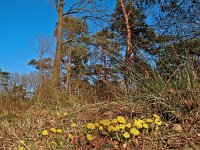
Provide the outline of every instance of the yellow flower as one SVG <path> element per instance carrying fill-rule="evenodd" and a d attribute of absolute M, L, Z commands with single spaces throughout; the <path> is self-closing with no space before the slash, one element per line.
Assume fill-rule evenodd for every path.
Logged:
<path fill-rule="evenodd" d="M 21 150 L 25 150 L 25 147 L 22 146 L 18 149 Z"/>
<path fill-rule="evenodd" d="M 25 140 L 19 140 L 19 143 L 23 145 L 24 143 L 25 145 Z"/>
<path fill-rule="evenodd" d="M 124 124 L 120 124 L 119 127 L 119 129 L 123 129 L 121 130 L 125 129 L 125 125 Z"/>
<path fill-rule="evenodd" d="M 160 116 L 156 115 L 158 114 L 153 114 L 153 115 L 156 119 L 160 120 Z"/>
<path fill-rule="evenodd" d="M 61 117 L 61 114 L 58 112 L 55 114 L 59 117 Z"/>
<path fill-rule="evenodd" d="M 88 129 L 90 129 L 94 130 L 95 128 L 95 124 L 93 123 L 88 123 L 87 126 Z"/>
<path fill-rule="evenodd" d="M 138 120 L 136 119 L 134 120 L 134 124 L 138 129 L 139 127 L 139 129 L 143 127 L 142 123 L 144 122 L 139 119 Z"/>
<path fill-rule="evenodd" d="M 158 131 L 159 129 L 159 127 L 157 125 L 155 128 L 155 131 Z"/>
<path fill-rule="evenodd" d="M 119 123 L 125 124 L 126 122 L 125 118 L 122 116 L 118 116 L 117 119 Z"/>
<path fill-rule="evenodd" d="M 108 126 L 108 131 L 110 132 L 114 131 L 114 132 L 118 130 L 113 126 Z"/>
<path fill-rule="evenodd" d="M 118 132 L 120 129 L 119 125 L 115 125 L 117 126 L 115 127 Z"/>
<path fill-rule="evenodd" d="M 162 125 L 162 121 L 161 121 L 158 119 L 157 118 L 154 122 L 155 124 L 159 126 Z"/>
<path fill-rule="evenodd" d="M 126 132 L 122 135 L 126 138 L 130 138 L 130 134 L 127 132 Z"/>
<path fill-rule="evenodd" d="M 63 132 L 62 129 L 57 129 L 57 133 L 62 133 Z"/>
<path fill-rule="evenodd" d="M 76 123 L 72 123 L 71 126 L 72 127 L 76 127 L 78 125 Z"/>
<path fill-rule="evenodd" d="M 66 112 L 62 115 L 66 117 L 68 114 L 67 112 Z"/>
<path fill-rule="evenodd" d="M 50 131 L 54 133 L 58 132 L 57 131 L 55 128 L 51 128 Z"/>
<path fill-rule="evenodd" d="M 139 119 L 138 120 L 139 122 L 144 123 L 146 121 Z"/>
<path fill-rule="evenodd" d="M 149 129 L 149 125 L 147 123 L 143 123 L 143 127 L 147 129 L 148 127 Z"/>
<path fill-rule="evenodd" d="M 115 124 L 119 121 L 117 119 L 113 119 L 112 118 L 111 123 Z"/>
<path fill-rule="evenodd" d="M 99 126 L 99 130 L 102 131 L 103 130 L 103 126 Z"/>
<path fill-rule="evenodd" d="M 109 126 L 111 122 L 109 122 L 111 121 L 106 119 L 104 120 L 100 120 L 100 124 L 104 125 L 105 126 Z"/>
<path fill-rule="evenodd" d="M 138 130 L 136 128 L 132 128 L 130 131 L 130 133 L 134 135 L 135 136 L 139 135 L 140 134 Z"/>
<path fill-rule="evenodd" d="M 114 126 L 108 126 L 108 132 L 111 132 L 113 127 Z"/>
<path fill-rule="evenodd" d="M 91 140 L 93 139 L 91 134 L 87 134 L 87 138 L 89 141 L 93 141 Z"/>
<path fill-rule="evenodd" d="M 127 128 L 131 128 L 131 123 L 129 123 L 125 125 Z"/>
<path fill-rule="evenodd" d="M 95 122 L 95 126 L 98 127 L 99 127 L 99 123 L 97 122 Z"/>
<path fill-rule="evenodd" d="M 114 128 L 112 129 L 114 132 L 118 131 L 116 127 L 112 127 Z"/>
<path fill-rule="evenodd" d="M 68 134 L 68 138 L 72 138 L 74 136 L 72 134 Z"/>
<path fill-rule="evenodd" d="M 47 130 L 43 130 L 42 133 L 42 135 L 46 136 L 47 134 L 48 136 L 48 131 Z"/>
<path fill-rule="evenodd" d="M 152 119 L 148 119 L 147 118 L 146 122 L 150 123 L 154 121 Z"/>

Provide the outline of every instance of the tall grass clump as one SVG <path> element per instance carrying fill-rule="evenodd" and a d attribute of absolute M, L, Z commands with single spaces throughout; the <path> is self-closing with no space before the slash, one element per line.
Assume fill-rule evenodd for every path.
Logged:
<path fill-rule="evenodd" d="M 140 73 L 136 73 L 135 67 L 137 64 L 129 66 L 130 75 L 129 76 L 131 85 L 134 85 L 134 88 L 129 88 L 127 95 L 131 101 L 139 101 L 148 107 L 151 107 L 155 111 L 163 115 L 164 118 L 168 120 L 172 119 L 172 120 L 180 122 L 185 117 L 191 113 L 199 110 L 200 86 L 199 82 L 199 78 L 198 72 L 195 71 L 200 68 L 195 68 L 194 63 L 191 59 L 187 58 L 185 60 L 181 61 L 180 65 L 175 68 L 171 74 L 168 73 L 168 76 L 163 75 L 162 73 L 155 68 L 150 72 L 150 76 L 147 78 L 144 74 Z"/>

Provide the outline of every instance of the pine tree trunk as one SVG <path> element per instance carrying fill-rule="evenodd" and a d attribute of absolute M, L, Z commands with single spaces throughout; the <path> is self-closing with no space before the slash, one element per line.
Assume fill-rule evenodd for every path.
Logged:
<path fill-rule="evenodd" d="M 62 36 L 63 20 L 63 10 L 64 0 L 60 0 L 59 6 L 57 8 L 58 12 L 58 16 L 57 33 L 57 41 L 56 50 L 56 54 L 54 62 L 53 71 L 53 85 L 55 89 L 59 89 L 60 87 L 60 72 L 61 60 L 62 44 Z"/>
<path fill-rule="evenodd" d="M 127 39 L 126 44 L 127 42 L 127 47 L 125 57 L 125 77 L 124 77 L 126 88 L 130 87 L 129 86 L 129 82 L 128 69 L 130 63 L 130 59 L 132 52 L 131 36 L 131 32 L 129 20 L 129 15 L 126 10 L 125 6 L 123 2 L 123 0 L 119 0 L 119 2 L 120 2 L 123 13 L 125 20 L 126 29 L 127 33 Z"/>

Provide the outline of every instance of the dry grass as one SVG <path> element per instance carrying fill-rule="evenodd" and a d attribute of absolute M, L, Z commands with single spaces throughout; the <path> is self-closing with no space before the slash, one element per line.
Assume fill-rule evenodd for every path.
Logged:
<path fill-rule="evenodd" d="M 62 141 L 64 146 L 59 146 L 61 147 L 55 149 L 94 149 L 96 148 L 89 143 L 82 144 L 84 145 L 71 143 L 66 137 L 70 130 L 70 123 L 75 122 L 81 126 L 84 122 L 89 122 L 101 119 L 107 119 L 114 118 L 120 115 L 130 119 L 138 118 L 143 118 L 151 115 L 156 112 L 140 102 L 129 102 L 121 101 L 109 102 L 103 101 L 105 102 L 101 102 L 93 104 L 86 104 L 81 106 L 75 104 L 70 107 L 63 107 L 60 105 L 52 107 L 53 106 L 47 104 L 45 108 L 44 105 L 33 105 L 27 109 L 21 111 L 9 113 L 1 113 L 0 120 L 0 149 L 4 150 L 11 149 L 19 149 L 20 145 L 18 140 L 25 140 L 25 149 L 36 150 L 43 150 L 50 149 L 48 146 L 48 143 L 56 140 L 56 142 Z M 163 126 L 161 131 L 147 136 L 140 136 L 134 144 L 126 145 L 122 145 L 117 148 L 120 149 L 166 149 L 183 149 L 187 150 L 200 148 L 200 125 L 200 119 L 199 110 L 195 110 L 186 118 L 184 118 L 181 124 L 182 129 L 174 129 L 174 122 L 165 122 Z M 53 128 L 51 127 L 59 128 L 63 130 L 63 134 L 55 137 L 51 136 L 47 137 L 42 136 L 41 133 L 43 130 Z M 109 142 L 103 147 L 99 149 L 116 149 L 116 148 L 109 146 Z M 66 112 L 68 113 L 68 117 L 58 117 L 58 112 L 61 115 Z"/>

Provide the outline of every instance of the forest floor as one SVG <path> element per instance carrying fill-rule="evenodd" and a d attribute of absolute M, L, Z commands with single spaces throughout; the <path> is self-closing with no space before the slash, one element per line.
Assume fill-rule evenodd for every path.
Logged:
<path fill-rule="evenodd" d="M 51 149 L 62 150 L 69 149 L 90 150 L 94 149 L 119 150 L 123 149 L 140 150 L 165 150 L 172 149 L 189 150 L 196 150 L 200 149 L 200 111 L 196 111 L 192 112 L 180 122 L 170 121 L 171 120 L 165 121 L 162 115 L 155 112 L 151 109 L 142 105 L 141 103 L 125 102 L 103 102 L 92 104 L 86 104 L 81 106 L 75 105 L 68 107 L 55 106 L 33 105 L 24 111 L 18 111 L 10 113 L 6 112 L 1 112 L 0 117 L 0 150 L 46 150 Z"/>

